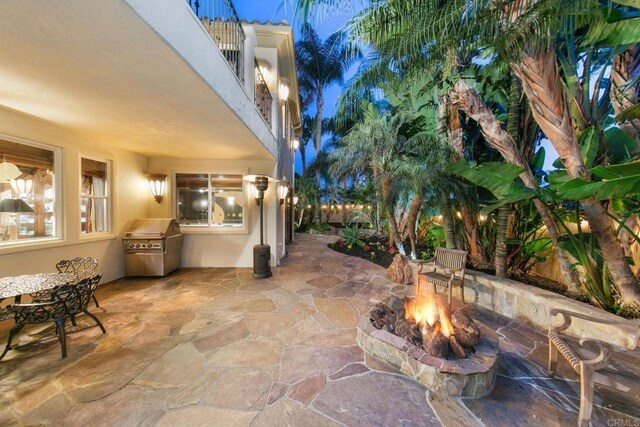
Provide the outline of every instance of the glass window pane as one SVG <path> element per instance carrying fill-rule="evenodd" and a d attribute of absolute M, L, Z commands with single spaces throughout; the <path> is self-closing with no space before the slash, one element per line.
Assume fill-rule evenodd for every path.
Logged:
<path fill-rule="evenodd" d="M 0 140 L 0 241 L 4 242 L 14 240 L 49 237 L 54 237 L 56 232 L 54 209 L 55 204 L 54 175 L 54 151 L 21 143 Z"/>
<path fill-rule="evenodd" d="M 81 198 L 81 229 L 82 233 L 109 232 L 108 221 L 108 199 L 92 198 Z"/>
<path fill-rule="evenodd" d="M 209 218 L 209 195 L 208 174 L 176 174 L 176 184 L 178 221 L 180 224 L 208 226 Z"/>
<path fill-rule="evenodd" d="M 107 175 L 108 167 L 107 162 L 97 160 L 82 158 L 81 161 L 81 233 L 97 233 L 109 231 L 109 195 L 108 188 L 109 178 Z"/>
<path fill-rule="evenodd" d="M 213 225 L 217 227 L 243 227 L 243 205 L 242 182 L 242 175 L 238 174 L 233 174 L 219 175 L 213 174 L 211 177 L 211 185 L 214 196 L 213 217 Z"/>

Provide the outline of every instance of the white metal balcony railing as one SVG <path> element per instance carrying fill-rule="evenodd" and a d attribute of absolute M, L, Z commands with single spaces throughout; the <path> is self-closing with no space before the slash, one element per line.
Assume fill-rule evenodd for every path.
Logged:
<path fill-rule="evenodd" d="M 198 17 L 223 54 L 226 60 L 240 81 L 244 84 L 244 50 L 245 34 L 239 18 L 231 0 L 187 0 L 188 4 Z M 255 75 L 254 98 L 256 108 L 263 118 L 267 125 L 271 128 L 271 110 L 273 101 L 269 88 L 255 61 Z"/>
<path fill-rule="evenodd" d="M 267 125 L 271 128 L 271 112 L 273 99 L 265 79 L 259 68 L 257 60 L 255 60 L 254 70 L 255 72 L 255 88 L 254 99 L 256 108 L 263 118 Z"/>
<path fill-rule="evenodd" d="M 241 82 L 244 83 L 244 50 L 245 34 L 239 18 L 231 0 L 187 0 L 188 4 L 198 17 L 208 32 L 223 54 L 226 60 Z"/>

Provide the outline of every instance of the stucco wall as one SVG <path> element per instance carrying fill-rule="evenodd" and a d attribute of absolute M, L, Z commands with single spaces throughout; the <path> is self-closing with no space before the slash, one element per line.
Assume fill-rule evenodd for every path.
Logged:
<path fill-rule="evenodd" d="M 221 233 L 181 227 L 185 236 L 182 263 L 183 267 L 251 267 L 253 263 L 253 246 L 259 243 L 259 209 L 245 184 L 244 214 L 248 222 L 247 232 L 234 231 Z M 149 217 L 174 217 L 176 213 L 175 203 L 174 174 L 180 172 L 263 174 L 269 176 L 275 176 L 276 162 L 258 161 L 150 158 L 149 163 L 149 171 L 155 173 L 165 173 L 168 177 L 167 194 L 161 204 L 152 203 L 149 210 Z M 284 213 L 284 207 L 279 204 L 276 192 L 277 184 L 270 184 L 265 196 L 265 242 L 271 246 L 271 265 L 275 265 L 282 256 L 284 245 L 284 236 L 282 228 L 278 226 Z"/>
<path fill-rule="evenodd" d="M 63 221 L 63 238 L 54 242 L 42 243 L 32 243 L 27 246 L 9 247 L 0 247 L 0 276 L 7 276 L 32 273 L 55 271 L 55 264 L 58 260 L 78 256 L 93 256 L 99 260 L 99 270 L 104 274 L 103 283 L 124 276 L 124 261 L 120 237 L 128 221 L 135 218 L 147 216 L 148 205 L 152 200 L 144 174 L 147 164 L 147 157 L 106 146 L 97 146 L 91 141 L 44 121 L 5 109 L 0 109 L 0 133 L 4 139 L 16 139 L 44 144 L 62 149 L 61 157 L 62 187 L 57 189 L 57 197 L 62 197 L 64 214 L 56 213 L 57 221 Z M 113 212 L 112 233 L 108 235 L 94 236 L 80 236 L 80 156 L 89 156 L 112 160 L 113 192 Z"/>

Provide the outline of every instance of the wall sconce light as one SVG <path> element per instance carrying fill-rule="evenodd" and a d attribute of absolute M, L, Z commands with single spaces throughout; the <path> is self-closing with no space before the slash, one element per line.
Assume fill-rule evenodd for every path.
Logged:
<path fill-rule="evenodd" d="M 295 137 L 292 141 L 292 147 L 294 151 L 298 149 L 300 145 L 300 141 L 296 138 Z"/>
<path fill-rule="evenodd" d="M 261 74 L 263 78 L 265 83 L 269 86 L 271 81 L 271 64 L 267 61 L 263 59 L 259 59 L 257 62 L 258 66 L 258 70 L 260 74 Z"/>
<path fill-rule="evenodd" d="M 282 78 L 278 89 L 278 97 L 281 103 L 286 103 L 287 99 L 288 100 L 290 88 L 289 83 L 286 79 Z"/>
<path fill-rule="evenodd" d="M 278 187 L 278 193 L 280 201 L 280 205 L 284 204 L 286 198 L 289 190 L 288 183 L 287 185 L 286 181 Z"/>
<path fill-rule="evenodd" d="M 12 190 L 20 196 L 30 193 L 32 189 L 33 185 L 33 181 L 29 179 L 16 178 L 18 179 L 10 179 L 10 183 Z"/>
<path fill-rule="evenodd" d="M 162 200 L 166 190 L 166 174 L 148 174 L 147 177 L 148 183 L 149 181 L 150 190 L 155 199 L 157 203 L 160 203 Z"/>

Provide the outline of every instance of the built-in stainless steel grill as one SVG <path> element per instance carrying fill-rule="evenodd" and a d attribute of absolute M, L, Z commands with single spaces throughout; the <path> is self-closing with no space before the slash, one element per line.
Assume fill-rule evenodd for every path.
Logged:
<path fill-rule="evenodd" d="M 125 254 L 125 275 L 130 276 L 163 276 L 181 267 L 181 252 L 183 241 L 183 236 L 180 232 L 180 228 L 175 219 L 160 219 L 138 219 L 131 222 L 123 236 L 123 246 Z"/>

